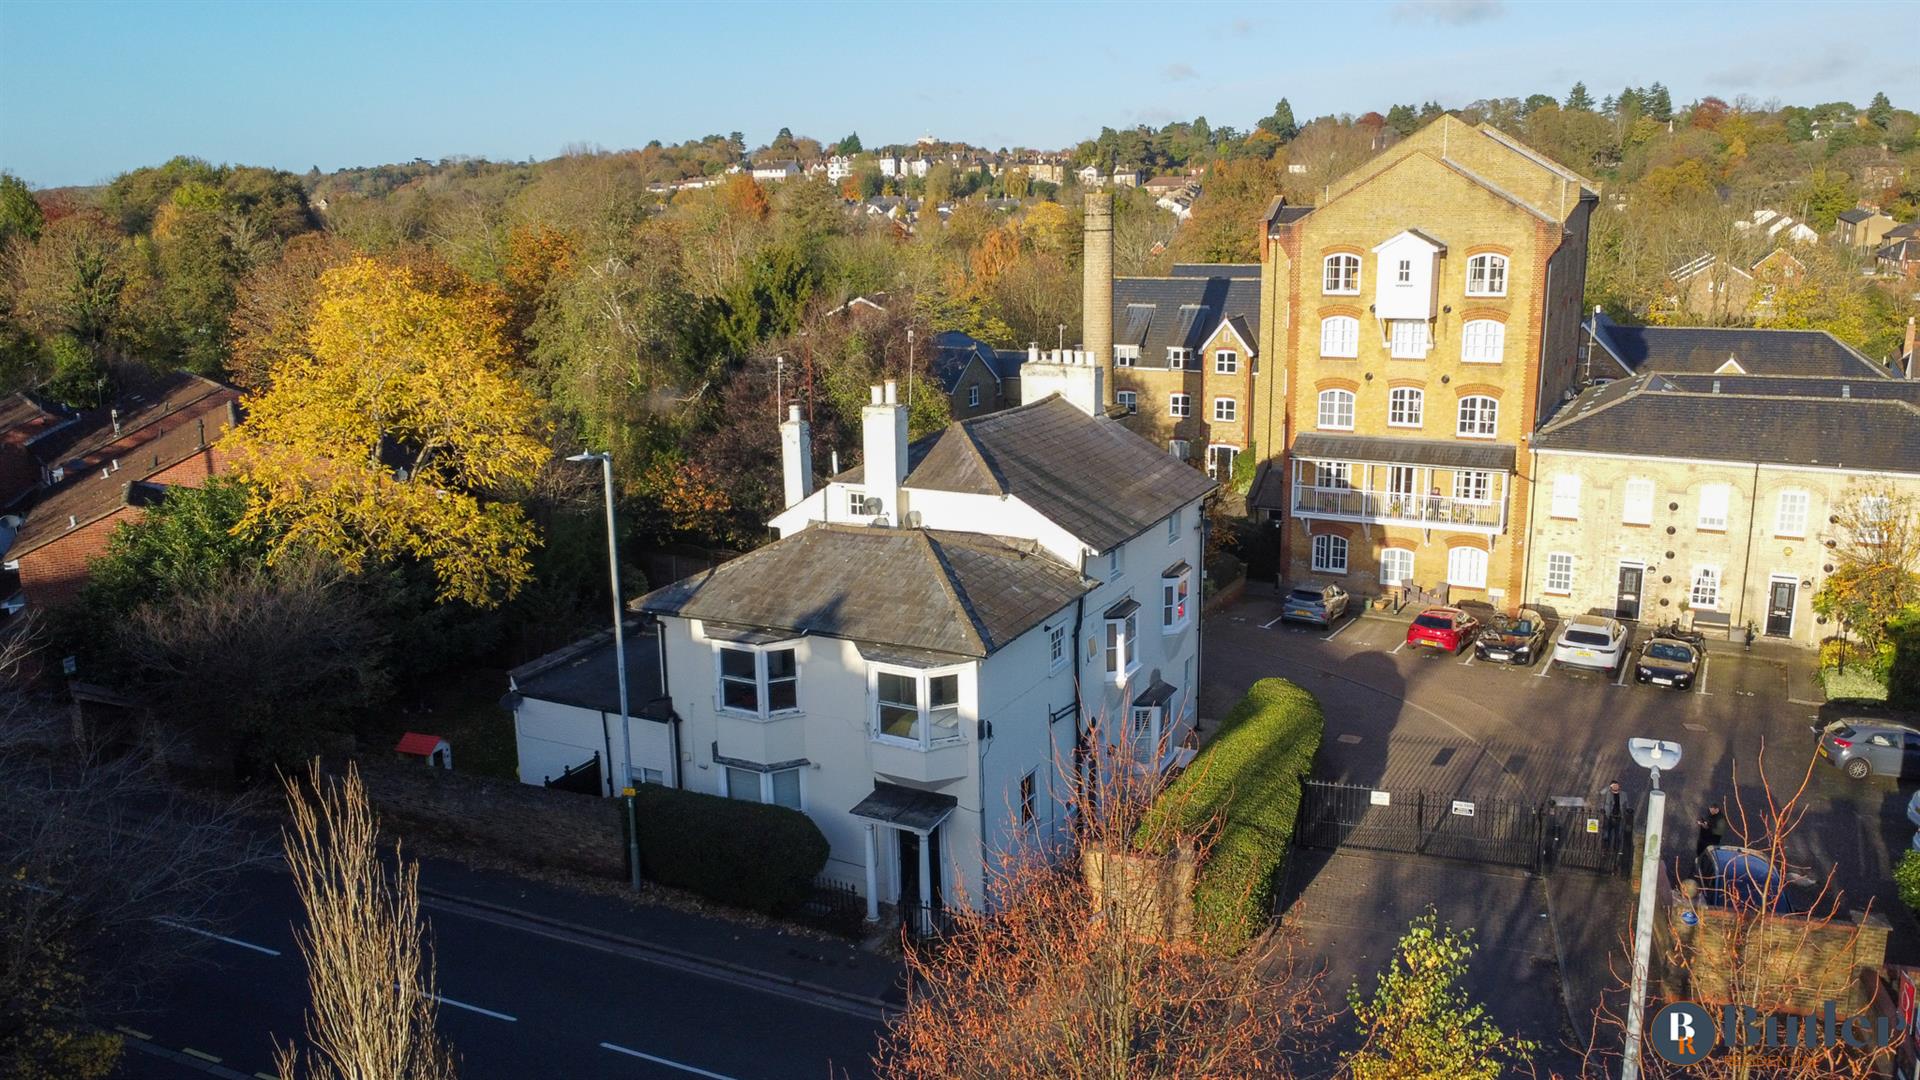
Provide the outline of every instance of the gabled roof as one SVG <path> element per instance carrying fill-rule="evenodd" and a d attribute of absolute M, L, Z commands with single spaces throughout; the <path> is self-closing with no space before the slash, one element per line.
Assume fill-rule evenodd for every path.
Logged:
<path fill-rule="evenodd" d="M 1436 253 L 1443 253 L 1447 250 L 1445 244 L 1419 229 L 1405 229 L 1374 246 L 1371 250 L 1377 253 L 1386 248 L 1397 245 L 1405 238 L 1410 238 Z"/>
<path fill-rule="evenodd" d="M 1110 550 L 1206 494 L 1216 485 L 1204 474 L 1109 418 L 1090 416 L 1056 394 L 1036 402 L 956 423 L 911 445 L 905 488 L 1017 497 L 1095 551 Z M 863 466 L 835 476 L 837 483 L 863 484 Z"/>
<path fill-rule="evenodd" d="M 171 371 L 129 388 L 109 403 L 83 413 L 78 422 L 34 443 L 31 450 L 41 464 L 54 464 L 65 460 L 84 459 L 119 441 L 128 440 L 152 425 L 165 423 L 183 414 L 196 414 L 211 406 L 237 399 L 239 393 L 228 385 L 185 371 Z"/>
<path fill-rule="evenodd" d="M 1660 327 L 1620 325 L 1601 315 L 1587 322 L 1596 342 L 1624 373 L 1710 373 L 1723 367 L 1731 357 L 1743 372 L 1759 375 L 1802 375 L 1859 378 L 1889 378 L 1884 368 L 1824 331 L 1762 329 L 1730 327 Z M 1597 356 L 1595 374 L 1604 375 Z"/>
<path fill-rule="evenodd" d="M 1248 326 L 1258 319 L 1261 287 L 1256 268 L 1251 276 L 1241 264 L 1222 264 L 1220 274 L 1201 276 L 1202 266 L 1175 267 L 1176 276 L 1161 278 L 1121 278 L 1114 280 L 1114 343 L 1139 346 L 1140 354 L 1134 365 L 1141 368 L 1166 368 L 1168 347 L 1200 348 L 1225 319 L 1241 317 Z"/>
<path fill-rule="evenodd" d="M 1859 223 L 1870 219 L 1881 212 L 1877 210 L 1863 207 L 1857 207 L 1840 213 L 1837 219 L 1851 223 Z"/>
<path fill-rule="evenodd" d="M 701 619 L 726 626 L 777 631 L 791 636 L 818 635 L 945 656 L 982 658 L 992 654 L 1097 586 L 1031 543 L 980 534 L 817 523 L 774 543 L 643 596 L 634 606 L 649 613 Z"/>

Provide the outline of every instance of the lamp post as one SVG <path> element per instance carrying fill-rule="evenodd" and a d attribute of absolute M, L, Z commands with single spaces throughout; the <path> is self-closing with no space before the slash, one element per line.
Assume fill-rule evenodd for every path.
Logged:
<path fill-rule="evenodd" d="M 622 594 L 619 577 L 613 477 L 610 452 L 582 452 L 566 459 L 571 462 L 599 461 L 602 470 L 613 617 L 613 640 L 622 733 L 621 791 L 626 807 L 630 883 L 637 890 L 642 881 L 637 838 L 633 789 L 630 784 L 631 744 L 629 697 L 624 642 Z M 614 790 L 610 774 L 608 781 L 610 793 Z"/>
<path fill-rule="evenodd" d="M 1677 767 L 1683 753 L 1678 743 L 1642 738 L 1630 738 L 1627 744 L 1634 761 L 1650 771 L 1651 787 L 1648 797 L 1647 828 L 1640 869 L 1641 879 L 1636 922 L 1631 997 L 1629 1004 L 1621 1080 L 1638 1080 L 1657 885 L 1661 868 L 1661 838 L 1664 824 L 1665 796 L 1659 785 L 1661 770 Z"/>

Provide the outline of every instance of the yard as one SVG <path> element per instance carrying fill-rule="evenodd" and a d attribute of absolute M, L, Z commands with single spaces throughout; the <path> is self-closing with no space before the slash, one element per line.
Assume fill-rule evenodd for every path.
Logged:
<path fill-rule="evenodd" d="M 377 752 L 389 749 L 408 731 L 441 735 L 452 748 L 456 770 L 510 780 L 517 779 L 517 757 L 512 713 L 500 706 L 500 699 L 507 693 L 508 681 L 505 669 L 478 667 L 444 673 L 415 689 L 416 707 L 395 710 L 384 723 L 376 726 L 372 749 Z"/>

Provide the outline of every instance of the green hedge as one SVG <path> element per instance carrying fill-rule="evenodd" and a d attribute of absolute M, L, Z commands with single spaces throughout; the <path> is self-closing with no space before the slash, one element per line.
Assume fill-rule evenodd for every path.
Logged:
<path fill-rule="evenodd" d="M 1303 782 L 1324 736 L 1324 714 L 1314 695 L 1285 679 L 1261 679 L 1224 718 L 1219 729 L 1186 770 L 1162 793 L 1136 835 L 1140 842 L 1215 827 L 1211 847 L 1196 879 L 1194 901 L 1197 927 L 1215 949 L 1237 952 L 1269 922 L 1276 873 L 1289 851 Z"/>
<path fill-rule="evenodd" d="M 1891 653 L 1886 678 L 1888 703 L 1896 708 L 1920 710 L 1920 608 L 1910 608 L 1889 621 L 1887 638 Z"/>
<path fill-rule="evenodd" d="M 642 870 L 649 880 L 690 891 L 716 902 L 768 913 L 790 911 L 808 896 L 813 881 L 825 866 L 830 846 L 816 824 L 797 810 L 647 784 L 637 788 L 636 807 Z"/>
<path fill-rule="evenodd" d="M 1910 849 L 1902 854 L 1895 867 L 1894 876 L 1900 898 L 1910 910 L 1920 916 L 1920 852 Z"/>

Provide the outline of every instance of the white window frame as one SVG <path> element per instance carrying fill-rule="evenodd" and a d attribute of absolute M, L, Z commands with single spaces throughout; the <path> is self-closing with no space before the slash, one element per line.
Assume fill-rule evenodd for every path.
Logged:
<path fill-rule="evenodd" d="M 1169 346 L 1167 352 L 1168 366 L 1170 370 L 1185 370 L 1188 363 L 1193 359 L 1193 350 L 1187 347 Z"/>
<path fill-rule="evenodd" d="M 980 388 L 978 384 L 969 386 L 968 405 L 969 408 L 977 408 L 980 403 Z"/>
<path fill-rule="evenodd" d="M 1487 470 L 1455 470 L 1453 474 L 1453 493 L 1452 497 L 1455 501 L 1486 505 L 1492 503 L 1492 473 Z"/>
<path fill-rule="evenodd" d="M 1457 436 L 1465 438 L 1497 438 L 1498 428 L 1499 399 L 1486 395 L 1473 394 L 1461 397 L 1458 401 L 1456 431 Z M 1468 403 L 1481 403 L 1474 406 Z"/>
<path fill-rule="evenodd" d="M 1487 550 L 1474 546 L 1458 546 L 1450 550 L 1448 561 L 1448 583 L 1456 588 L 1486 589 L 1489 559 Z"/>
<path fill-rule="evenodd" d="M 1184 418 L 1191 416 L 1191 402 L 1190 395 L 1185 393 L 1170 393 L 1168 398 L 1169 404 L 1169 417 Z"/>
<path fill-rule="evenodd" d="M 965 733 L 961 715 L 961 677 L 965 671 L 965 667 L 921 668 L 876 663 L 869 665 L 868 716 L 871 741 L 922 750 L 965 742 Z M 917 737 L 905 737 L 888 733 L 883 729 L 879 691 L 879 678 L 883 673 L 914 680 L 917 716 L 914 726 L 918 733 Z M 949 708 L 954 716 L 953 734 L 937 739 L 933 737 L 933 715 L 936 711 L 931 704 L 931 688 L 933 680 L 952 676 L 955 680 L 954 702 Z"/>
<path fill-rule="evenodd" d="M 1567 552 L 1550 552 L 1547 557 L 1544 581 L 1544 591 L 1549 595 L 1568 596 L 1572 594 L 1574 579 L 1574 554 Z"/>
<path fill-rule="evenodd" d="M 1049 672 L 1058 672 L 1066 666 L 1069 655 L 1069 651 L 1066 639 L 1066 625 L 1062 624 L 1047 627 L 1047 635 L 1049 654 Z"/>
<path fill-rule="evenodd" d="M 727 715 L 750 718 L 762 721 L 799 714 L 799 669 L 796 645 L 791 642 L 760 645 L 714 641 L 715 703 L 718 711 Z M 756 706 L 751 710 L 728 704 L 726 698 L 727 683 L 745 684 L 744 677 L 725 674 L 725 659 L 728 652 L 751 654 L 754 666 L 753 684 Z M 793 654 L 793 675 L 774 679 L 769 676 L 768 654 L 784 651 Z M 794 705 L 777 709 L 771 708 L 772 689 L 774 683 L 792 683 Z"/>
<path fill-rule="evenodd" d="M 1115 344 L 1114 349 L 1114 367 L 1119 368 L 1131 368 L 1136 366 L 1140 353 L 1139 345 Z"/>
<path fill-rule="evenodd" d="M 1804 538 L 1811 509 L 1811 493 L 1804 489 L 1782 489 L 1777 496 L 1774 535 L 1785 538 Z"/>
<path fill-rule="evenodd" d="M 1481 363 L 1498 364 L 1503 361 L 1505 324 L 1499 320 L 1487 319 L 1474 319 L 1466 322 L 1462 327 L 1461 344 L 1461 360 L 1465 363 Z"/>
<path fill-rule="evenodd" d="M 1215 350 L 1214 357 L 1215 361 L 1214 370 L 1216 374 L 1229 375 L 1237 374 L 1239 354 L 1235 350 L 1227 349 Z"/>
<path fill-rule="evenodd" d="M 866 516 L 864 511 L 866 495 L 863 489 L 855 488 L 848 488 L 845 492 L 847 513 L 853 517 L 862 517 Z"/>
<path fill-rule="evenodd" d="M 1888 496 L 1880 495 L 1863 495 L 1858 498 L 1855 513 L 1857 524 L 1855 540 L 1861 544 L 1872 545 L 1886 544 L 1888 537 L 1888 527 L 1892 521 L 1892 504 Z"/>
<path fill-rule="evenodd" d="M 1137 414 L 1137 392 L 1132 390 L 1118 390 L 1116 394 L 1116 402 L 1124 408 L 1129 415 Z"/>
<path fill-rule="evenodd" d="M 1657 489 L 1653 480 L 1643 477 L 1630 477 L 1624 487 L 1621 518 L 1622 524 L 1639 525 L 1652 525 L 1654 502 L 1657 496 Z"/>
<path fill-rule="evenodd" d="M 1237 422 L 1237 400 L 1231 397 L 1216 397 L 1213 402 L 1213 422 L 1226 423 Z"/>
<path fill-rule="evenodd" d="M 1397 259 L 1395 281 L 1396 287 L 1412 287 L 1412 260 L 1408 258 Z"/>
<path fill-rule="evenodd" d="M 1394 387 L 1389 390 L 1389 400 L 1388 425 L 1394 427 L 1419 428 L 1424 424 L 1424 390 L 1418 387 Z"/>
<path fill-rule="evenodd" d="M 1314 573 L 1347 574 L 1350 562 L 1350 544 L 1346 537 L 1330 533 L 1313 535 L 1311 551 L 1311 567 Z"/>
<path fill-rule="evenodd" d="M 1184 439 L 1169 439 L 1168 444 L 1168 454 L 1179 460 L 1186 461 L 1190 459 L 1190 440 Z"/>
<path fill-rule="evenodd" d="M 1020 780 L 1017 787 L 1018 803 L 1017 810 L 1019 823 L 1022 828 L 1032 826 L 1039 820 L 1038 768 L 1027 772 Z"/>
<path fill-rule="evenodd" d="M 1362 287 L 1362 260 L 1360 256 L 1350 253 L 1341 252 L 1326 256 L 1323 260 L 1323 293 L 1329 295 L 1359 295 Z"/>
<path fill-rule="evenodd" d="M 774 779 L 775 775 L 794 774 L 796 785 L 796 805 L 790 808 L 805 812 L 807 807 L 805 768 L 795 767 L 773 770 L 752 769 L 722 763 L 720 770 L 720 796 L 771 805 L 787 805 L 775 802 L 774 789 Z M 734 780 L 736 773 L 755 777 L 757 781 L 756 789 L 749 796 L 734 793 Z"/>
<path fill-rule="evenodd" d="M 1389 319 L 1389 356 L 1396 359 L 1425 359 L 1431 350 L 1432 340 L 1428 325 L 1424 320 L 1414 319 Z"/>
<path fill-rule="evenodd" d="M 1465 295 L 1475 297 L 1503 297 L 1507 295 L 1509 263 L 1507 256 L 1494 253 L 1481 253 L 1471 257 L 1467 260 Z"/>
<path fill-rule="evenodd" d="M 1557 519 L 1578 520 L 1580 516 L 1581 478 L 1578 474 L 1565 473 L 1555 476 L 1551 491 L 1550 516 Z"/>
<path fill-rule="evenodd" d="M 1330 315 L 1321 319 L 1321 339 L 1320 352 L 1323 357 L 1354 358 L 1358 357 L 1359 319 L 1348 315 Z"/>
<path fill-rule="evenodd" d="M 1316 428 L 1322 430 L 1354 431 L 1355 411 L 1355 395 L 1352 391 L 1339 388 L 1330 388 L 1319 393 L 1317 400 Z M 1344 423 L 1340 422 L 1344 411 Z"/>
<path fill-rule="evenodd" d="M 1178 543 L 1181 537 L 1181 522 L 1182 514 L 1180 509 L 1176 509 L 1168 516 L 1168 543 Z"/>
<path fill-rule="evenodd" d="M 1208 476 L 1214 479 L 1222 479 L 1218 465 L 1218 455 L 1216 451 L 1224 450 L 1230 451 L 1231 460 L 1228 467 L 1226 478 L 1230 479 L 1232 468 L 1236 466 L 1241 449 L 1230 444 L 1214 443 L 1208 445 L 1205 463 Z"/>
<path fill-rule="evenodd" d="M 1103 619 L 1102 659 L 1104 672 L 1109 682 L 1123 683 L 1139 670 L 1140 664 L 1138 637 L 1138 609 L 1119 619 Z"/>
<path fill-rule="evenodd" d="M 1731 496 L 1731 486 L 1723 483 L 1702 485 L 1698 496 L 1696 528 L 1703 531 L 1725 532 L 1729 525 Z"/>
<path fill-rule="evenodd" d="M 1688 602 L 1691 609 L 1717 611 L 1721 597 L 1721 584 L 1720 568 L 1716 565 L 1704 564 L 1694 566 L 1691 577 Z"/>
<path fill-rule="evenodd" d="M 1106 576 L 1108 581 L 1118 581 L 1122 575 L 1123 566 L 1122 561 L 1122 548 L 1117 547 L 1106 552 L 1107 565 Z"/>
<path fill-rule="evenodd" d="M 1319 461 L 1314 463 L 1315 471 L 1315 487 L 1322 489 L 1351 489 L 1352 483 L 1351 478 L 1352 462 L 1335 462 Z"/>
<path fill-rule="evenodd" d="M 1390 587 L 1408 585 L 1414 581 L 1415 553 L 1412 549 L 1388 547 L 1381 550 L 1379 579 L 1381 585 Z"/>
<path fill-rule="evenodd" d="M 1187 628 L 1192 619 L 1191 580 L 1192 572 L 1190 568 L 1178 575 L 1161 578 L 1161 598 L 1163 635 L 1175 634 Z"/>

